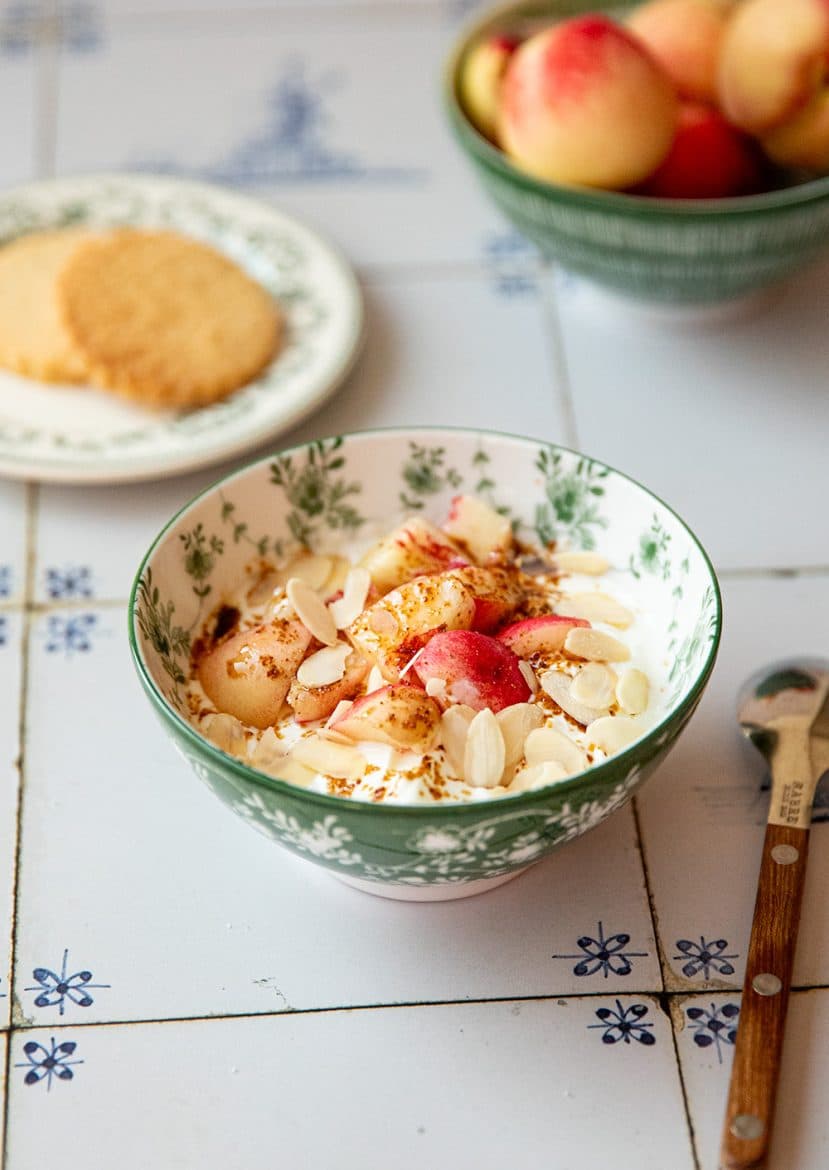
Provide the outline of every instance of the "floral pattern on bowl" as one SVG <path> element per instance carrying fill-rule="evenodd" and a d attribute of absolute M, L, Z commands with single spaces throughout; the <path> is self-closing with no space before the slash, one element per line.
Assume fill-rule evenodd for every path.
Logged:
<path fill-rule="evenodd" d="M 132 650 L 143 686 L 177 747 L 220 800 L 259 831 L 296 853 L 376 892 L 405 897 L 457 897 L 498 883 L 599 823 L 623 803 L 665 754 L 695 709 L 714 663 L 720 632 L 720 599 L 716 578 L 704 552 L 682 521 L 647 490 L 597 461 L 559 447 L 491 433 L 424 429 L 369 433 L 326 439 L 261 460 L 203 493 L 174 518 L 157 539 L 139 570 L 131 600 L 130 629 Z M 652 731 L 627 750 L 576 777 L 538 791 L 483 804 L 375 806 L 315 793 L 263 775 L 211 745 L 186 721 L 183 699 L 192 641 L 210 610 L 236 587 L 246 565 L 256 558 L 283 559 L 302 546 L 325 552 L 414 510 L 439 519 L 455 493 L 474 491 L 511 518 L 519 538 L 575 548 L 598 548 L 633 583 L 649 614 L 655 660 L 661 660 L 658 716 Z"/>

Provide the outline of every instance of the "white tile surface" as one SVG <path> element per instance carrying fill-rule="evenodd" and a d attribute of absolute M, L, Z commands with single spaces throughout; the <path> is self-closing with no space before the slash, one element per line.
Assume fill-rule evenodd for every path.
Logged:
<path fill-rule="evenodd" d="M 829 1023 L 829 990 L 796 992 L 790 999 L 774 1129 L 768 1170 L 825 1170 L 829 1145 L 829 1124 L 825 1107 L 825 1088 L 829 1067 L 829 1046 L 825 1043 Z M 719 1145 L 734 1046 L 727 1041 L 701 1048 L 695 1038 L 695 1025 L 701 1029 L 699 1036 L 713 1036 L 709 1020 L 724 1021 L 723 1005 L 739 1005 L 739 996 L 716 994 L 689 998 L 680 1003 L 685 1026 L 678 1036 L 678 1048 L 700 1164 L 700 1170 L 717 1170 Z M 699 1008 L 703 1014 L 695 1021 L 688 1021 L 688 1008 Z M 719 1029 L 720 1037 L 728 1033 Z"/>
<path fill-rule="evenodd" d="M 729 580 L 724 585 L 724 635 L 720 655 L 710 686 L 692 723 L 671 756 L 640 798 L 641 826 L 661 944 L 669 966 L 669 985 L 683 990 L 705 986 L 701 939 L 727 944 L 711 950 L 714 960 L 707 972 L 712 986 L 741 986 L 752 915 L 767 806 L 761 787 L 765 774 L 762 759 L 739 735 L 734 716 L 737 691 L 747 675 L 768 663 L 798 652 L 829 657 L 829 626 L 817 624 L 815 615 L 825 612 L 829 586 L 828 576 L 784 580 Z M 794 981 L 802 985 L 829 984 L 829 916 L 825 894 L 829 884 L 829 819 L 814 825 Z M 681 970 L 690 962 L 695 968 L 689 978 Z M 692 944 L 683 955 L 678 939 Z M 829 792 L 821 816 L 829 816 Z"/>
<path fill-rule="evenodd" d="M 613 1170 L 691 1170 L 692 1162 L 668 1020 L 653 1001 L 622 999 L 622 1013 L 641 1003 L 653 1042 L 602 1043 L 603 1029 L 590 1030 L 598 1004 L 617 1010 L 614 998 L 367 1011 L 260 1019 L 28 1032 L 13 1038 L 8 1170 L 32 1170 L 42 1163 L 44 1114 L 48 1111 L 49 1145 L 61 1150 L 61 1168 L 144 1170 L 148 1166 L 236 1166 L 252 1170 L 280 1165 L 326 1170 L 335 1165 L 375 1170 L 477 1166 L 489 1170 L 519 1164 L 522 1170 L 595 1170 L 612 1156 Z M 24 1042 L 50 1045 L 76 1042 L 72 1080 L 54 1081 L 45 1102 L 46 1084 L 23 1085 Z"/>
<path fill-rule="evenodd" d="M 380 265 L 478 259 L 487 233 L 503 222 L 482 196 L 452 140 L 441 107 L 441 69 L 457 30 L 442 6 L 373 7 L 287 9 L 269 14 L 239 10 L 231 20 L 110 22 L 98 46 L 86 54 L 63 52 L 60 69 L 57 157 L 59 173 L 108 169 L 171 169 L 268 193 L 283 207 L 331 234 L 358 263 Z M 96 120 L 95 135 L 88 129 L 105 91 L 119 117 Z"/>
<path fill-rule="evenodd" d="M 19 752 L 19 702 L 21 671 L 21 648 L 22 614 L 12 611 L 0 611 L 0 1027 L 7 1026 L 11 1015 L 10 981 L 13 896 L 16 848 L 17 840 L 17 810 L 19 779 L 17 763 Z"/>
<path fill-rule="evenodd" d="M 0 480 L 0 608 L 8 604 L 18 603 L 23 595 L 25 572 L 26 509 L 26 487 L 22 484 Z"/>
<path fill-rule="evenodd" d="M 0 141 L 4 145 L 0 157 L 0 184 L 5 186 L 23 182 L 33 177 L 36 153 L 37 50 L 28 40 L 25 33 L 19 46 L 15 41 L 15 25 L 10 13 L 0 11 Z"/>
<path fill-rule="evenodd" d="M 167 742 L 138 687 L 125 651 L 125 619 L 120 609 L 56 611 L 35 620 L 31 642 L 24 831 L 17 947 L 17 991 L 26 1018 L 36 1024 L 72 1020 L 150 1019 L 382 1003 L 473 999 L 591 991 L 657 990 L 662 986 L 630 811 L 626 810 L 522 877 L 481 899 L 423 906 L 391 902 L 355 892 L 250 831 L 203 788 Z M 32 975 L 36 967 L 61 974 L 64 948 L 69 950 L 65 975 L 87 969 L 106 989 L 90 992 L 93 1004 L 35 1005 L 44 984 Z M 55 649 L 74 620 L 75 650 Z M 611 959 L 601 963 L 600 921 Z M 579 961 L 587 962 L 588 974 L 575 974 Z"/>
<path fill-rule="evenodd" d="M 366 291 L 369 319 L 366 347 L 357 367 L 340 392 L 308 421 L 270 444 L 270 449 L 353 429 L 412 424 L 436 424 L 498 428 L 561 441 L 565 436 L 540 296 L 531 291 L 504 297 L 495 279 L 449 276 L 443 278 L 372 281 Z M 232 468 L 228 464 L 165 482 L 120 487 L 43 486 L 40 493 L 36 598 L 48 602 L 56 592 L 65 597 L 125 599 L 142 555 L 164 523 L 196 492 Z M 255 452 L 237 461 L 236 467 L 255 456 Z"/>
<path fill-rule="evenodd" d="M 825 503 L 829 489 L 824 440 L 829 426 L 829 398 L 824 390 L 829 345 L 824 308 L 829 265 L 825 265 L 793 282 L 771 306 L 744 317 L 695 323 L 672 316 L 661 319 L 597 293 L 582 280 L 559 285 L 559 305 L 581 447 L 638 478 L 672 505 L 698 533 L 719 567 L 784 567 L 829 564 Z"/>

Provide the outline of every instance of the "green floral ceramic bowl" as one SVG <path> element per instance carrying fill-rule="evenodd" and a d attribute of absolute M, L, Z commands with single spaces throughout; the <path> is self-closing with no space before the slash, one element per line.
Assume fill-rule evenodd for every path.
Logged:
<path fill-rule="evenodd" d="M 748 296 L 798 271 L 819 256 L 829 243 L 829 178 L 818 179 L 751 196 L 712 200 L 666 200 L 584 188 L 559 186 L 532 178 L 517 168 L 469 122 L 459 98 L 459 81 L 469 49 L 489 32 L 513 31 L 527 24 L 547 23 L 597 9 L 620 16 L 633 6 L 627 2 L 594 4 L 589 0 L 526 0 L 497 9 L 463 33 L 449 63 L 445 88 L 446 107 L 456 137 L 489 194 L 513 225 L 548 255 L 570 269 L 624 294 L 645 300 L 679 304 L 708 303 Z"/>
<path fill-rule="evenodd" d="M 130 600 L 129 633 L 133 657 L 144 689 L 175 746 L 222 803 L 268 837 L 362 889 L 389 896 L 416 899 L 461 897 L 495 886 L 602 821 L 625 802 L 668 751 L 696 707 L 713 666 L 720 634 L 721 603 L 714 571 L 694 535 L 666 505 L 629 478 L 585 456 L 534 440 L 476 431 L 402 429 L 326 439 L 261 460 L 217 483 L 184 507 L 159 534 L 140 566 Z M 209 612 L 237 588 L 252 560 L 281 561 L 302 546 L 329 551 L 343 541 L 387 532 L 400 516 L 417 512 L 439 522 L 458 491 L 473 492 L 510 513 L 520 538 L 566 548 L 599 549 L 611 563 L 618 596 L 635 598 L 642 652 L 651 680 L 651 730 L 628 749 L 579 775 L 530 793 L 474 803 L 399 805 L 365 803 L 316 793 L 270 777 L 214 747 L 187 721 L 184 695 L 191 643 Z"/>

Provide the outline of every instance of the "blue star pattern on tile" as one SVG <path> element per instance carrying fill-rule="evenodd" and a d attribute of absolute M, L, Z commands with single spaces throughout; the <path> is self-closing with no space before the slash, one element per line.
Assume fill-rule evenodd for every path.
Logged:
<path fill-rule="evenodd" d="M 95 614 L 80 614 L 69 617 L 58 615 L 50 615 L 47 620 L 47 630 L 45 648 L 48 653 L 62 652 L 68 657 L 77 652 L 89 652 L 92 648 L 92 640 L 90 636 L 97 623 Z"/>
<path fill-rule="evenodd" d="M 64 951 L 61 969 L 59 973 L 43 967 L 38 967 L 33 970 L 32 975 L 36 982 L 36 986 L 26 987 L 24 991 L 39 991 L 33 1003 L 38 1008 L 58 1006 L 60 1015 L 64 1016 L 65 1006 L 67 1001 L 84 1008 L 91 1006 L 94 1001 L 88 991 L 109 988 L 109 984 L 96 984 L 91 982 L 93 975 L 88 969 L 68 974 L 68 949 Z"/>
<path fill-rule="evenodd" d="M 536 267 L 538 262 L 538 254 L 532 245 L 516 231 L 490 233 L 484 243 L 484 258 L 493 278 L 495 290 L 499 295 L 510 298 L 534 294 L 538 288 Z"/>
<path fill-rule="evenodd" d="M 7 641 L 7 621 L 4 616 L 0 615 L 0 647 L 6 646 Z"/>
<path fill-rule="evenodd" d="M 45 571 L 45 585 L 47 596 L 53 600 L 68 600 L 82 598 L 91 598 L 93 594 L 91 569 L 87 566 L 77 566 L 71 565 L 64 568 L 49 567 Z"/>
<path fill-rule="evenodd" d="M 715 1047 L 719 1063 L 722 1064 L 722 1045 L 734 1045 L 737 1033 L 737 1018 L 741 1009 L 734 1003 L 727 1003 L 718 1008 L 712 1002 L 709 1008 L 691 1007 L 685 1010 L 692 1027 L 694 1043 L 701 1048 Z"/>
<path fill-rule="evenodd" d="M 632 970 L 631 958 L 647 957 L 648 952 L 633 952 L 625 949 L 630 941 L 630 935 L 621 933 L 604 936 L 603 923 L 599 921 L 596 939 L 590 936 L 581 936 L 575 943 L 583 954 L 555 954 L 551 957 L 558 959 L 579 959 L 572 971 L 577 976 L 582 977 L 601 972 L 606 979 L 609 974 L 628 976 Z"/>
<path fill-rule="evenodd" d="M 6 599 L 11 596 L 12 588 L 12 569 L 10 565 L 6 564 L 0 564 L 0 599 Z"/>
<path fill-rule="evenodd" d="M 58 41 L 66 51 L 86 53 L 99 48 L 102 40 L 100 14 L 95 4 L 81 2 L 57 4 L 54 8 L 37 3 L 16 2 L 3 6 L 0 16 L 0 54 L 7 56 L 19 56 L 32 50 L 40 43 L 46 41 Z"/>
<path fill-rule="evenodd" d="M 704 979 L 710 979 L 712 970 L 717 975 L 732 975 L 736 972 L 731 960 L 736 959 L 740 956 L 734 953 L 726 954 L 727 940 L 721 939 L 708 941 L 701 935 L 699 943 L 686 939 L 676 940 L 676 948 L 683 953 L 673 956 L 674 961 L 686 960 L 681 968 L 682 974 L 690 979 L 701 972 Z"/>
<path fill-rule="evenodd" d="M 633 1040 L 646 1046 L 655 1045 L 655 1036 L 651 1030 L 654 1024 L 641 1022 L 648 1012 L 648 1006 L 643 1003 L 634 1003 L 625 1009 L 617 998 L 615 1009 L 606 1007 L 598 1008 L 595 1013 L 601 1023 L 587 1025 L 588 1029 L 602 1029 L 602 1043 L 612 1045 L 621 1041 L 628 1045 Z"/>
<path fill-rule="evenodd" d="M 58 1044 L 52 1036 L 49 1048 L 34 1041 L 24 1043 L 23 1050 L 27 1061 L 15 1063 L 15 1067 L 28 1069 L 23 1081 L 27 1085 L 33 1085 L 45 1081 L 49 1092 L 54 1077 L 64 1082 L 74 1078 L 73 1067 L 85 1062 L 71 1059 L 78 1045 L 73 1041 L 64 1041 Z"/>

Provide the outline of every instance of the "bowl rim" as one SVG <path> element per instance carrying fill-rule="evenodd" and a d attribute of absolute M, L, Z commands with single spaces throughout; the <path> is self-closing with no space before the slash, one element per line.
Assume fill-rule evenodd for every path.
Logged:
<path fill-rule="evenodd" d="M 443 81 L 443 100 L 450 122 L 458 137 L 468 144 L 480 162 L 506 179 L 537 195 L 570 206 L 643 218 L 652 213 L 654 219 L 674 220 L 685 215 L 691 221 L 707 216 L 713 219 L 774 213 L 825 199 L 829 194 L 829 175 L 806 180 L 791 186 L 749 195 L 702 199 L 688 199 L 657 197 L 583 186 L 559 184 L 537 178 L 515 166 L 504 153 L 476 128 L 466 113 L 458 94 L 461 63 L 474 42 L 500 21 L 520 14 L 534 0 L 509 0 L 468 21 L 460 32 L 444 64 Z"/>
<path fill-rule="evenodd" d="M 611 771 L 616 772 L 625 759 L 628 767 L 643 750 L 657 745 L 657 740 L 670 725 L 682 723 L 695 706 L 708 681 L 716 660 L 722 632 L 723 609 L 721 591 L 711 559 L 695 533 L 673 508 L 639 481 L 599 459 L 564 445 L 503 431 L 439 425 L 413 425 L 348 431 L 328 438 L 397 438 L 425 432 L 499 440 L 505 439 L 538 447 L 545 446 L 577 457 L 591 458 L 594 463 L 638 488 L 675 518 L 701 556 L 714 592 L 715 610 L 714 633 L 705 662 L 684 698 L 639 740 L 604 761 L 570 777 L 534 790 L 488 801 L 454 801 L 411 804 L 388 802 L 375 803 L 315 792 L 257 770 L 214 745 L 171 705 L 155 682 L 144 659 L 136 633 L 139 586 L 150 561 L 184 515 L 211 494 L 279 456 L 303 453 L 315 440 L 310 440 L 263 455 L 220 477 L 189 499 L 162 527 L 143 556 L 133 581 L 127 608 L 128 637 L 131 655 L 142 686 L 159 715 L 196 750 L 221 770 L 228 770 L 246 782 L 277 794 L 308 802 L 325 812 L 364 811 L 368 815 L 388 814 L 398 818 L 430 816 L 454 817 L 506 804 L 512 807 L 545 799 L 553 791 L 571 794 L 590 781 L 599 782 Z"/>

